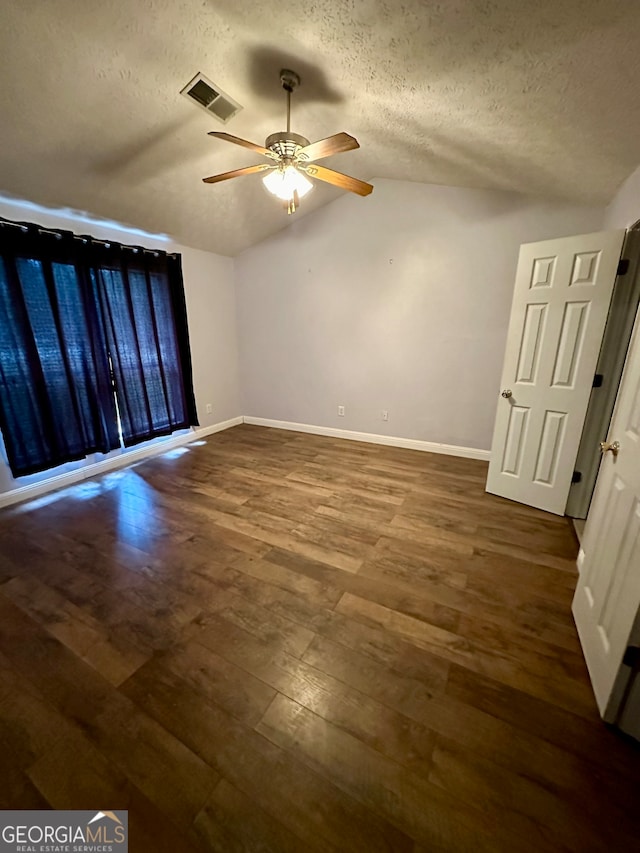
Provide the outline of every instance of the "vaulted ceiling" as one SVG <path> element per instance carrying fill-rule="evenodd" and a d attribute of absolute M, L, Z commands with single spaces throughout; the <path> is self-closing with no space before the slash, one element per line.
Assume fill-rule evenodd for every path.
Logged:
<path fill-rule="evenodd" d="M 305 3 L 270 3 L 252 0 L 4 0 L 0 33 L 0 192 L 48 205 L 69 207 L 172 236 L 185 244 L 231 256 L 290 224 L 287 216 L 256 175 L 214 185 L 203 185 L 201 177 L 262 161 L 259 155 L 207 136 L 208 130 L 224 130 L 263 144 L 266 135 L 284 128 L 285 104 L 278 71 L 287 66 L 301 74 L 302 86 L 294 96 L 292 129 L 313 140 L 344 130 L 358 137 L 362 148 L 322 162 L 367 181 L 379 177 L 464 186 L 504 189 L 586 203 L 606 203 L 640 160 L 640 4 L 619 0 L 309 0 Z M 178 92 L 200 70 L 245 108 L 225 126 L 186 101 Z M 335 199 L 341 191 L 318 184 L 295 217 Z"/>

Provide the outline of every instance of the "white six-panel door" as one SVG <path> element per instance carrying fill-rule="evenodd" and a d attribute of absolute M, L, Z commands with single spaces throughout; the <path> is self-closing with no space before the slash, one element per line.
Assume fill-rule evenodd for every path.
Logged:
<path fill-rule="evenodd" d="M 512 308 L 487 483 L 486 491 L 558 514 L 564 512 L 610 302 L 624 235 L 623 229 L 521 245 Z"/>
<path fill-rule="evenodd" d="M 599 709 L 605 720 L 614 721 L 624 681 L 619 678 L 622 662 L 640 605 L 640 313 L 627 357 L 608 437 L 608 444 L 620 443 L 617 457 L 610 451 L 605 452 L 588 517 L 579 558 L 580 574 L 572 609 Z"/>

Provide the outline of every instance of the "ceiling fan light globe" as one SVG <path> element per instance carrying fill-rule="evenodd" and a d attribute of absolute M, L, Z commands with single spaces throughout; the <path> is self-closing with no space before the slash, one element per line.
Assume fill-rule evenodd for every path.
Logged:
<path fill-rule="evenodd" d="M 263 182 L 268 191 L 280 199 L 286 201 L 290 200 L 296 191 L 299 198 L 303 198 L 312 188 L 313 184 L 293 166 L 289 166 L 283 170 L 275 170 L 271 171 L 263 178 Z"/>

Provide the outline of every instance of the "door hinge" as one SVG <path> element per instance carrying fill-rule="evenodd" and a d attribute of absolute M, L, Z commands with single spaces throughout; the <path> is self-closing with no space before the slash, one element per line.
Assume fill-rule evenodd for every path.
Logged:
<path fill-rule="evenodd" d="M 596 373 L 593 380 L 592 387 L 594 388 L 598 388 L 602 386 L 604 377 L 603 378 L 603 374 Z"/>
<path fill-rule="evenodd" d="M 640 647 L 636 646 L 628 646 L 623 657 L 623 664 L 633 669 L 638 669 L 640 666 Z"/>
<path fill-rule="evenodd" d="M 576 483 L 580 483 L 582 479 L 582 474 L 581 472 L 576 470 L 573 473 L 571 482 L 574 484 Z"/>
<path fill-rule="evenodd" d="M 628 272 L 630 263 L 629 259 L 620 259 L 618 264 L 616 276 L 623 276 Z"/>

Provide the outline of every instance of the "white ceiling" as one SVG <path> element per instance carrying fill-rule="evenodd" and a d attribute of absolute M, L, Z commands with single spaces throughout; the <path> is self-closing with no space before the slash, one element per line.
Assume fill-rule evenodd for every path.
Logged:
<path fill-rule="evenodd" d="M 625 0 L 311 0 L 303 4 L 239 0 L 3 0 L 0 34 L 0 191 L 48 205 L 69 207 L 172 236 L 182 243 L 231 256 L 286 226 L 289 219 L 255 175 L 216 185 L 203 185 L 201 177 L 262 161 L 259 155 L 207 136 L 208 130 L 224 130 L 263 144 L 266 135 L 284 128 L 285 101 L 278 77 L 280 67 L 291 67 L 302 76 L 302 86 L 294 97 L 292 129 L 313 140 L 344 130 L 358 137 L 362 148 L 322 162 L 367 181 L 379 177 L 466 186 L 506 189 L 588 203 L 606 203 L 640 160 L 640 2 Z M 200 70 L 245 107 L 226 127 L 178 95 L 180 90 Z M 295 217 L 337 198 L 340 190 L 318 184 Z"/>

